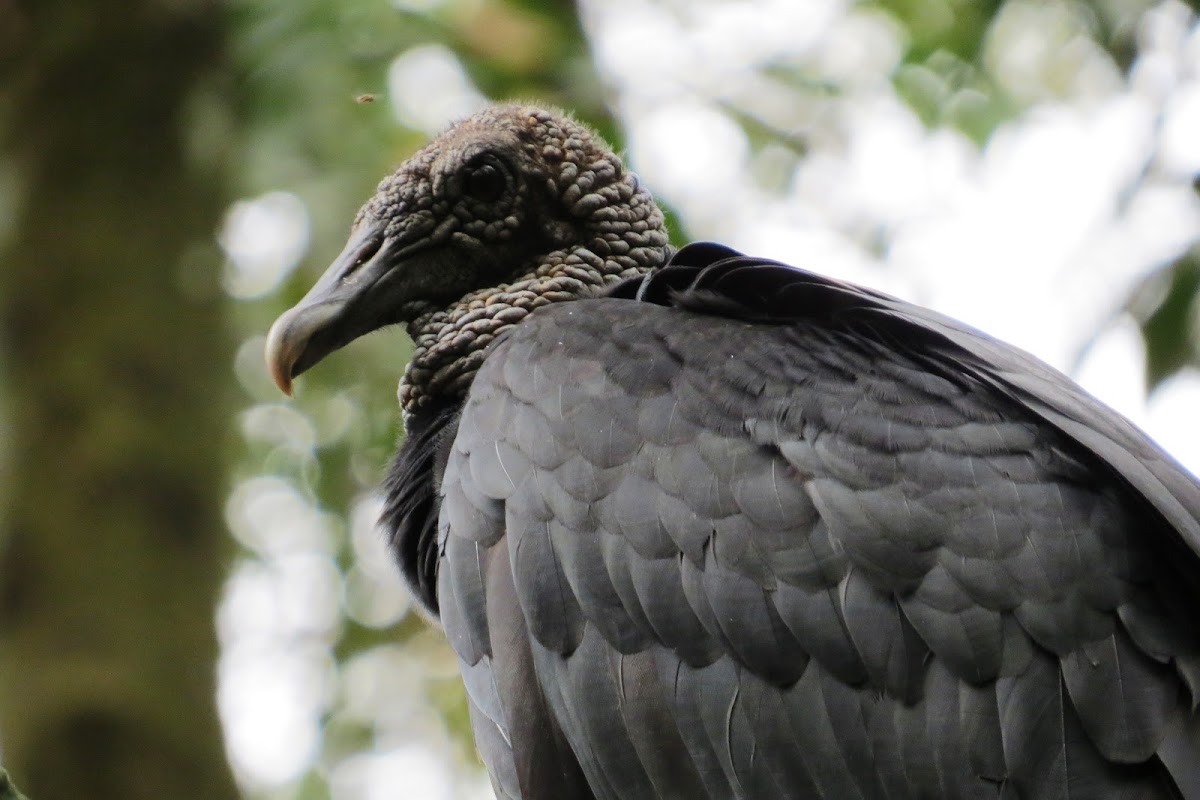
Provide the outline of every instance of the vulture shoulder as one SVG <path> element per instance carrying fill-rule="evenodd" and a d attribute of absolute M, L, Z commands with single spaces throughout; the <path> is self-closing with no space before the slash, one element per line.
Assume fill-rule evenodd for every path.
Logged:
<path fill-rule="evenodd" d="M 1200 797 L 1200 624 L 1200 485 L 1128 423 L 1040 361 L 955 322 L 885 295 L 711 245 L 685 247 L 663 270 L 619 286 L 610 296 L 546 306 L 506 333 L 484 359 L 461 409 L 431 427 L 458 424 L 449 437 L 417 439 L 408 457 L 440 441 L 445 463 L 429 473 L 424 510 L 404 519 L 427 555 L 410 566 L 419 586 L 435 587 L 443 625 L 461 661 L 479 744 L 499 791 L 513 797 L 695 798 Z"/>

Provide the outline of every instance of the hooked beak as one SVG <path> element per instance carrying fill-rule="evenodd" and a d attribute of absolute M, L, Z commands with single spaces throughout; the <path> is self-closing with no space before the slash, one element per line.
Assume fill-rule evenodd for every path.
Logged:
<path fill-rule="evenodd" d="M 267 367 L 276 385 L 287 395 L 291 395 L 293 379 L 331 353 L 371 331 L 401 321 L 398 312 L 404 298 L 397 296 L 399 281 L 392 279 L 394 268 L 404 255 L 403 249 L 384 236 L 384 225 L 378 222 L 364 222 L 353 234 L 341 253 L 301 301 L 281 316 L 271 327 L 265 349 Z"/>

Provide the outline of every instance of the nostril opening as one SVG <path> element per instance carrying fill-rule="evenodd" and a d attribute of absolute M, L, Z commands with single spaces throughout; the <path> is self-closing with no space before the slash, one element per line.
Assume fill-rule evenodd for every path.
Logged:
<path fill-rule="evenodd" d="M 356 253 L 345 275 L 346 279 L 352 276 L 362 267 L 361 266 L 369 261 L 378 253 L 382 246 L 383 242 L 383 236 L 379 236 L 370 239 L 363 243 Z"/>

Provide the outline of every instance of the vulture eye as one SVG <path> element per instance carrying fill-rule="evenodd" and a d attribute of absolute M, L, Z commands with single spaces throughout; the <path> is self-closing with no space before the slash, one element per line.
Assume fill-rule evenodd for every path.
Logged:
<path fill-rule="evenodd" d="M 467 196 L 483 202 L 494 202 L 502 196 L 506 188 L 506 177 L 501 167 L 490 160 L 468 167 L 469 171 L 466 176 L 464 189 Z"/>

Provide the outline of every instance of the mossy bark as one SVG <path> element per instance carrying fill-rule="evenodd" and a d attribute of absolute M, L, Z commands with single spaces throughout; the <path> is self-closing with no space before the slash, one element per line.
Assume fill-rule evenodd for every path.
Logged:
<path fill-rule="evenodd" d="M 0 94 L 4 165 L 15 208 L 0 254 L 0 332 L 5 455 L 0 492 L 4 511 L 0 539 L 0 741 L 6 767 L 35 800 L 229 799 L 237 796 L 224 754 L 215 708 L 214 604 L 225 567 L 227 546 L 220 513 L 230 403 L 229 352 L 216 276 L 220 261 L 212 241 L 224 195 L 220 172 L 195 157 L 206 132 L 190 129 L 199 89 L 212 87 L 222 76 L 222 8 L 206 0 L 133 0 L 115 5 L 64 0 L 0 1 L 5 86 Z"/>

